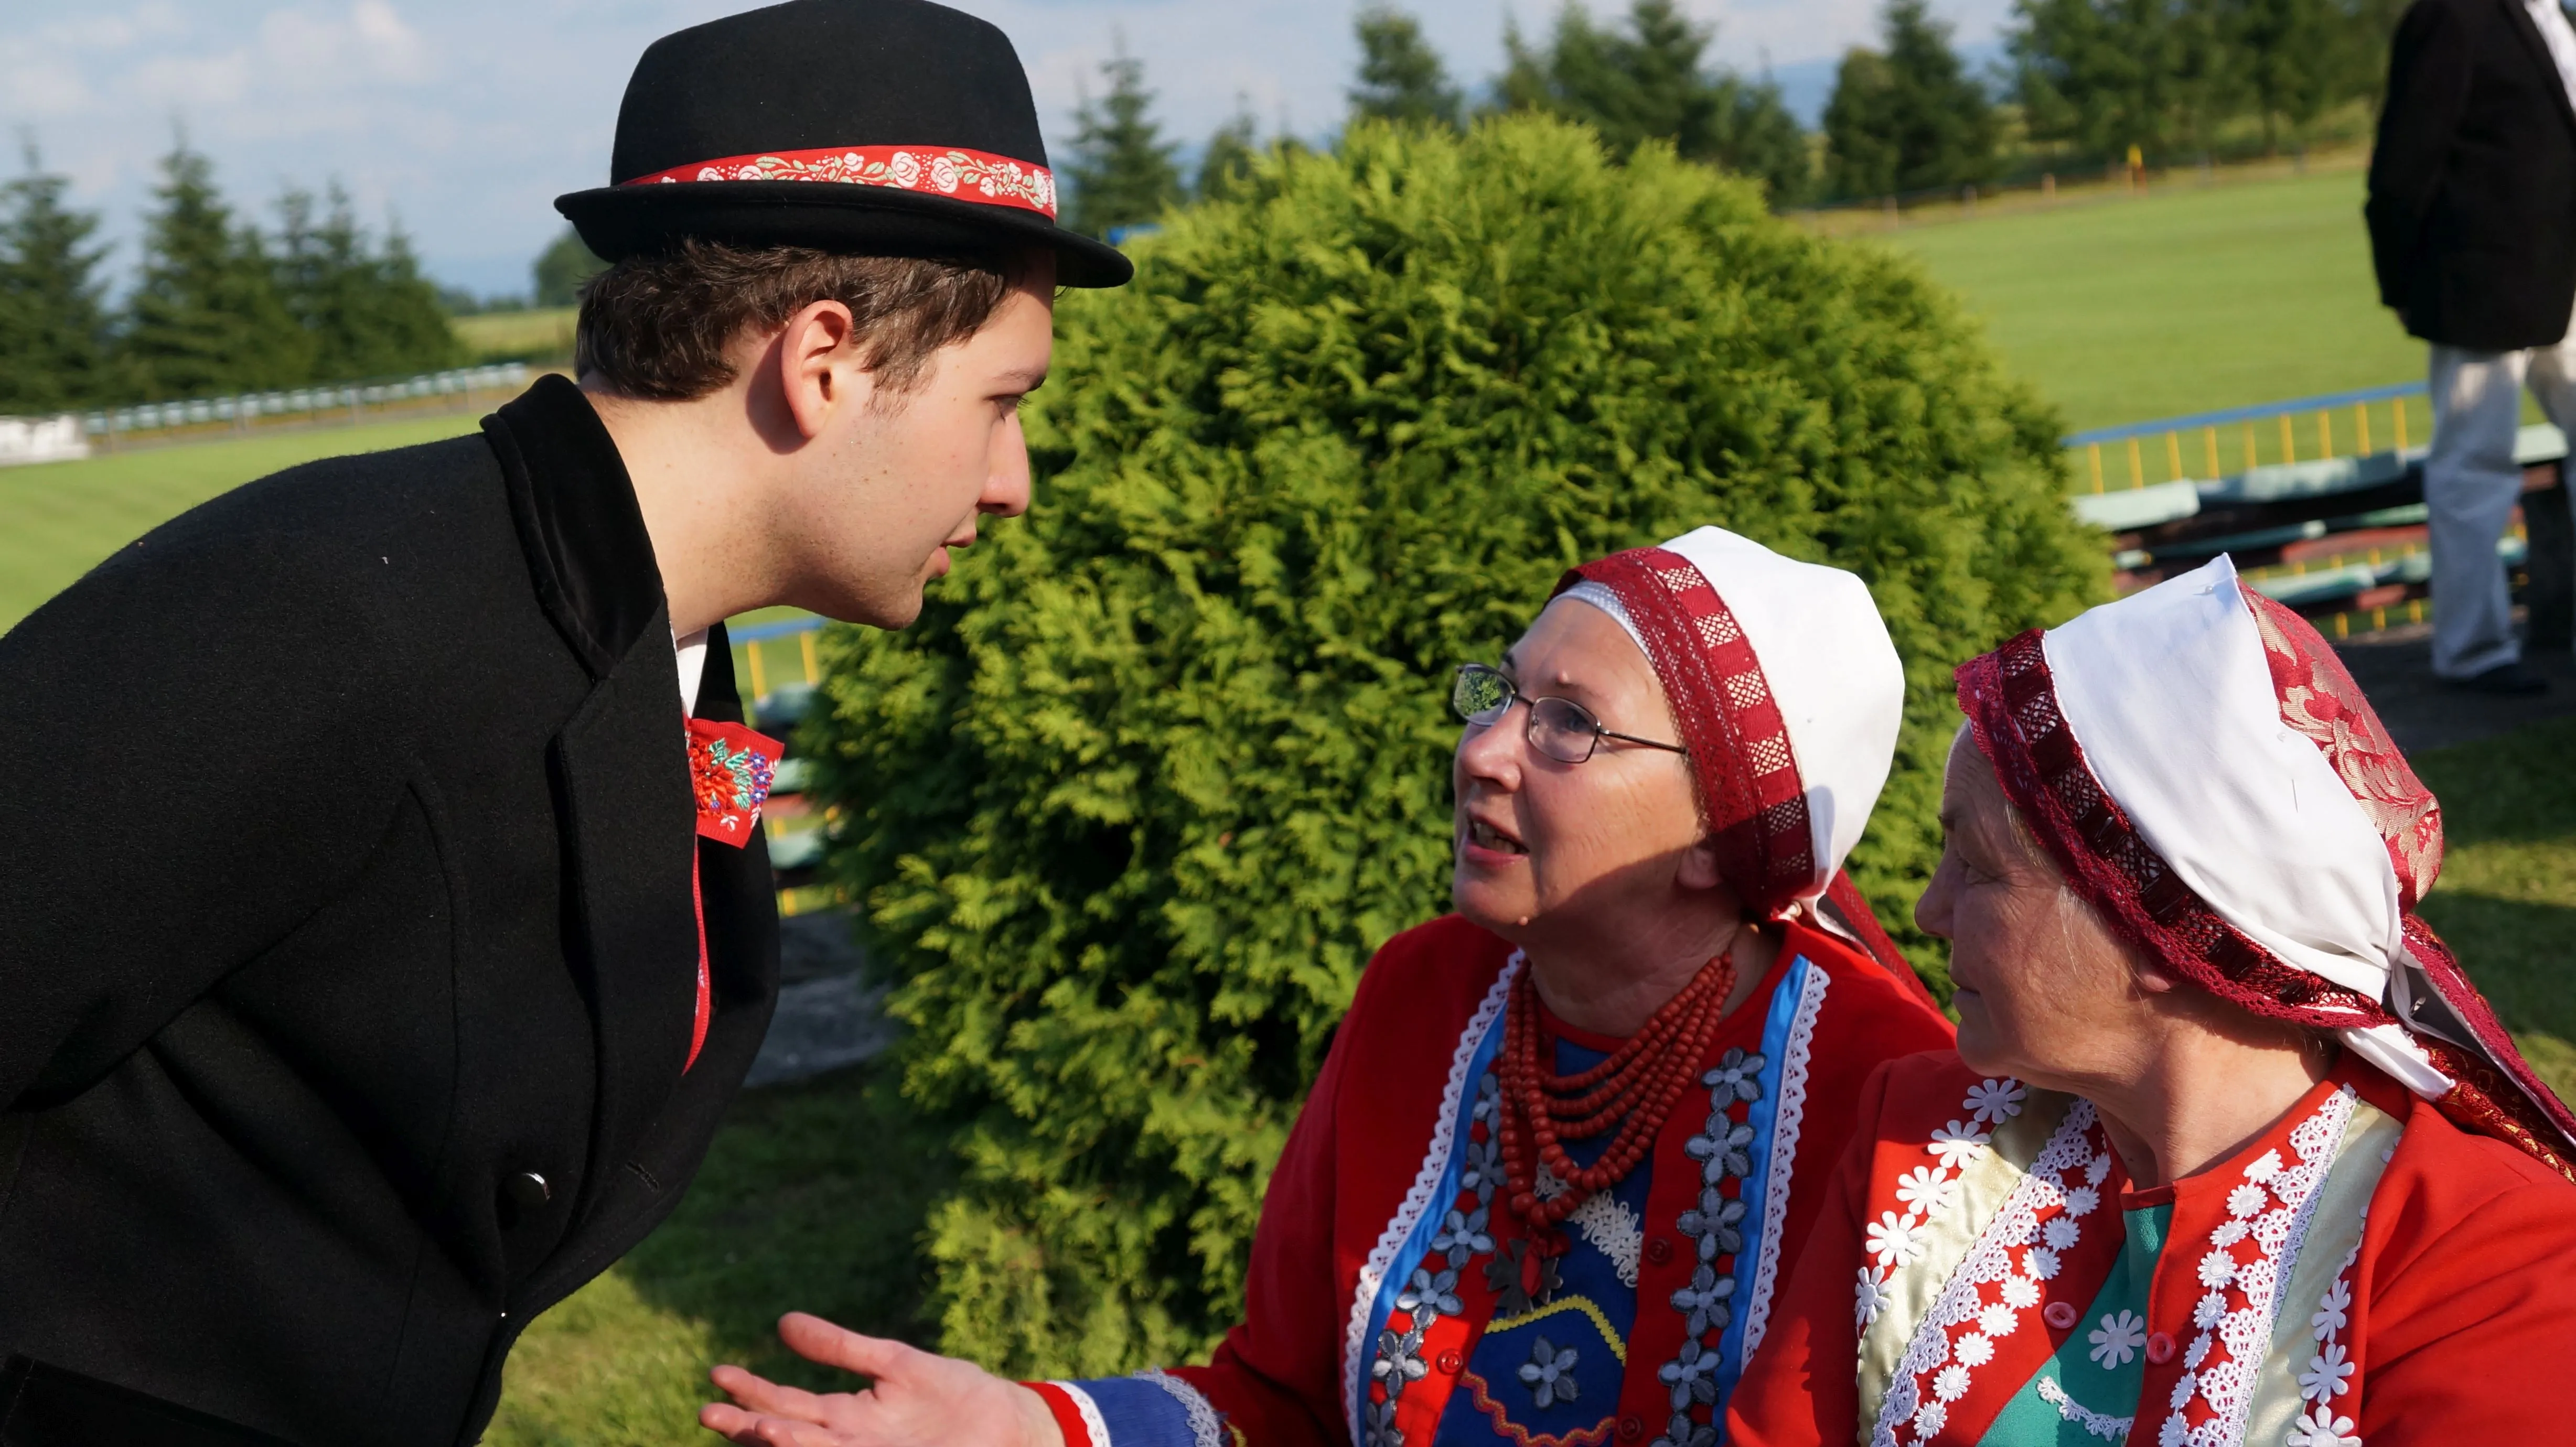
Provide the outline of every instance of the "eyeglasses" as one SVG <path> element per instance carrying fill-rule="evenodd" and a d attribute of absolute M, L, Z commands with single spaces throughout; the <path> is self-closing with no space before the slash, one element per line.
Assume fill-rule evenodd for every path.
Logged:
<path fill-rule="evenodd" d="M 1512 682 L 1497 669 L 1483 664 L 1463 664 L 1456 670 L 1451 706 L 1468 725 L 1482 729 L 1500 722 L 1516 701 L 1530 704 L 1524 733 L 1528 744 L 1547 757 L 1570 765 L 1589 761 L 1602 739 L 1688 755 L 1686 747 L 1607 730 L 1591 712 L 1570 700 L 1554 697 L 1523 698 Z"/>

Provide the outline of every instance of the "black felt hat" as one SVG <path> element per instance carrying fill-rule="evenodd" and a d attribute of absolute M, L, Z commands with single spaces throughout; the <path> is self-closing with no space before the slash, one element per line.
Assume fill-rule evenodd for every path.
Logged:
<path fill-rule="evenodd" d="M 611 261 L 659 250 L 686 236 L 752 246 L 795 245 L 853 254 L 944 255 L 1024 242 L 1053 250 L 1061 285 L 1118 286 L 1133 276 L 1132 263 L 1113 248 L 1055 225 L 1055 191 L 1025 74 L 1008 39 L 992 24 L 927 0 L 792 0 L 673 33 L 647 48 L 629 83 L 618 120 L 609 186 L 564 195 L 555 203 L 595 253 Z"/>

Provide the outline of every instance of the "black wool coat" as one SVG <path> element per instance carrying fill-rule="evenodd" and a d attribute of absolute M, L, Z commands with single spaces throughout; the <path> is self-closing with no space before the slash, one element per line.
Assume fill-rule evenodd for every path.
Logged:
<path fill-rule="evenodd" d="M 776 998 L 777 925 L 765 848 L 698 840 L 669 620 L 650 544 L 615 444 L 577 388 L 550 377 L 488 419 L 480 436 L 302 466 L 223 495 L 134 542 L 0 639 L 0 727 L 22 764 L 0 803 L 0 1351 L 0 1442 L 235 1441 L 198 1414 L 304 1445 L 472 1443 L 495 1408 L 503 1358 L 526 1321 L 610 1265 L 671 1211 L 754 1057 Z M 698 988 L 692 861 L 701 861 L 715 1013 L 702 1054 L 684 1074 Z M 697 714 L 742 719 L 722 629 L 711 637 Z"/>
<path fill-rule="evenodd" d="M 2503 351 L 2555 344 L 2565 335 L 2576 298 L 2576 111 L 2539 31 L 2519 0 L 2416 0 L 2402 17 L 2393 39 L 2387 93 L 2369 173 L 2365 210 L 2382 302 L 2398 311 L 2409 332 L 2428 341 L 2476 350 Z"/>

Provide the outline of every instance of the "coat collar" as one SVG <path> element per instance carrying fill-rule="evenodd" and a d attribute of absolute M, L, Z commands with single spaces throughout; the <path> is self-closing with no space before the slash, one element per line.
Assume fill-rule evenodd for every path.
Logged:
<path fill-rule="evenodd" d="M 2570 97 L 2566 79 L 2559 70 L 2545 38 L 2523 0 L 2499 0 L 2509 13 L 2508 22 L 2538 62 L 2557 113 L 2572 131 L 2576 131 L 2576 97 Z"/>
<path fill-rule="evenodd" d="M 550 373 L 482 423 L 503 469 L 512 512 L 540 603 L 584 667 L 596 678 L 605 678 L 637 643 L 654 634 L 666 600 L 655 557 L 623 458 L 593 406 L 573 381 Z"/>

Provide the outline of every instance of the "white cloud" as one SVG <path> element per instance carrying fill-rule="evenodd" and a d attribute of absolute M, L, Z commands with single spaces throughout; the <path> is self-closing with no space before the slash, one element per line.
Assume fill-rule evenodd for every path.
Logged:
<path fill-rule="evenodd" d="M 107 213 L 110 235 L 131 237 L 178 119 L 237 203 L 262 212 L 279 187 L 343 181 L 372 219 L 398 209 L 433 273 L 489 291 L 525 286 L 528 263 L 562 225 L 551 198 L 604 180 L 617 107 L 633 60 L 657 36 L 759 3 L 752 0 L 83 0 L 0 0 L 0 134 L 32 126 L 52 166 L 74 176 L 77 201 Z M 1024 59 L 1052 148 L 1061 151 L 1081 87 L 1094 91 L 1117 30 L 1145 65 L 1167 135 L 1194 146 L 1247 100 L 1262 124 L 1317 137 L 1339 124 L 1356 52 L 1348 20 L 1353 0 L 955 0 L 1004 28 Z M 1879 0 L 1683 0 L 1693 16 L 1718 26 L 1714 58 L 1741 69 L 1822 61 L 1874 36 Z M 1397 0 L 1413 9 L 1459 82 L 1479 91 L 1500 68 L 1506 14 L 1543 33 L 1558 0 Z M 1992 41 L 2010 0 L 1934 0 L 1965 45 Z M 1584 0 L 1605 19 L 1626 11 L 1628 0 Z"/>

